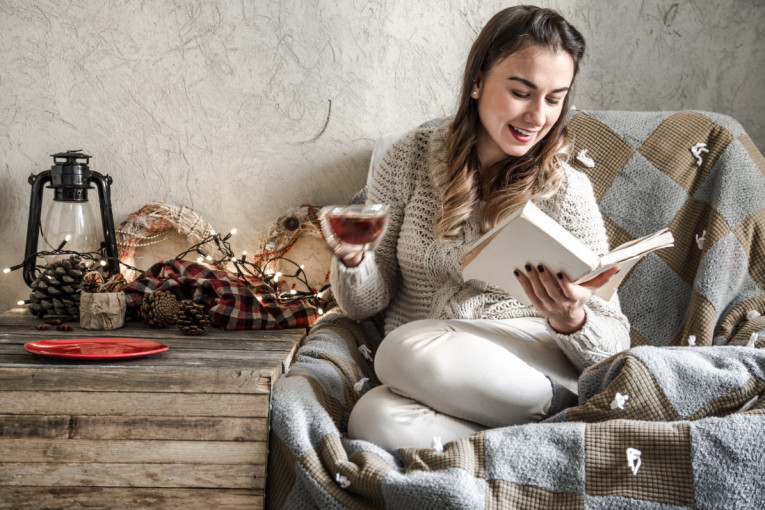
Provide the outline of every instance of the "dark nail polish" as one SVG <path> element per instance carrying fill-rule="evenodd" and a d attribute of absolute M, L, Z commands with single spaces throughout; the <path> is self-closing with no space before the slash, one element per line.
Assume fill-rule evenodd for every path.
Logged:
<path fill-rule="evenodd" d="M 519 271 L 515 270 L 513 271 L 515 276 L 518 277 L 520 275 Z"/>
<path fill-rule="evenodd" d="M 532 266 L 530 264 L 526 264 L 525 267 L 526 271 L 529 272 L 532 270 Z"/>
<path fill-rule="evenodd" d="M 544 272 L 544 267 L 542 265 L 538 265 L 537 268 L 537 269 L 540 273 Z"/>
<path fill-rule="evenodd" d="M 564 279 L 563 278 L 563 274 L 561 273 L 557 273 L 557 278 L 560 280 Z"/>

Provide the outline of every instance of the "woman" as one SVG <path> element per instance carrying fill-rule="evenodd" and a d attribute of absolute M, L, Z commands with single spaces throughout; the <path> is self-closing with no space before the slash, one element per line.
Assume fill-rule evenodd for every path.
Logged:
<path fill-rule="evenodd" d="M 481 281 L 461 279 L 461 260 L 469 245 L 506 215 L 530 200 L 597 252 L 606 252 L 609 244 L 589 179 L 566 164 L 566 117 L 570 92 L 584 49 L 583 37 L 555 11 L 522 5 L 496 13 L 478 36 L 468 56 L 458 111 L 452 121 L 440 127 L 416 131 L 390 147 L 374 175 L 367 202 L 390 204 L 388 229 L 373 252 L 344 251 L 333 260 L 331 283 L 338 302 L 351 318 L 362 319 L 384 311 L 386 335 L 375 357 L 375 372 L 383 384 L 363 395 L 349 418 L 349 437 L 369 440 L 389 450 L 407 446 L 424 447 L 456 439 L 486 428 L 539 421 L 575 403 L 576 378 L 582 369 L 629 346 L 628 325 L 615 296 L 609 303 L 592 295 L 616 273 L 616 268 L 580 285 L 532 261 L 515 272 L 534 307 L 525 307 L 510 295 Z"/>

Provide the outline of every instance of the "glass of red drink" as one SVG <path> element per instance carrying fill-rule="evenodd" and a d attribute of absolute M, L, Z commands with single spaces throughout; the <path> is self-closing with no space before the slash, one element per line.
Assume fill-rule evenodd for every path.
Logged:
<path fill-rule="evenodd" d="M 329 245 L 337 253 L 342 250 L 351 249 L 373 250 L 385 230 L 387 223 L 388 204 L 358 204 L 357 205 L 335 206 L 329 206 L 322 208 L 319 215 L 323 234 Z"/>

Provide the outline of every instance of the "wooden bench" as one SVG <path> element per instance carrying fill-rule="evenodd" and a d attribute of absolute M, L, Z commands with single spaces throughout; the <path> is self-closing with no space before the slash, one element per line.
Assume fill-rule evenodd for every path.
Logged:
<path fill-rule="evenodd" d="M 36 330 L 41 321 L 22 308 L 0 314 L 0 508 L 25 509 L 54 508 L 160 508 L 164 509 L 215 508 L 263 508 L 264 498 L 271 385 L 285 371 L 306 331 L 300 330 L 227 332 L 213 327 L 199 337 L 182 336 L 176 328 L 152 329 L 139 322 L 128 322 L 124 328 L 112 331 L 84 330 L 75 321 L 71 332 Z M 146 338 L 170 346 L 168 351 L 139 358 L 102 361 L 83 361 L 43 357 L 24 351 L 24 343 L 40 339 L 98 337 Z"/>

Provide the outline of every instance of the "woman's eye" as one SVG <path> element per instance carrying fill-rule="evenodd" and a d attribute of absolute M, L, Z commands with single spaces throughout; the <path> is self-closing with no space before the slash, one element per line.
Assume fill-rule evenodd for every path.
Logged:
<path fill-rule="evenodd" d="M 560 104 L 560 99 L 552 98 L 548 98 L 547 101 L 550 105 L 556 105 Z"/>
<path fill-rule="evenodd" d="M 512 91 L 512 94 L 516 97 L 523 99 L 525 99 L 529 97 L 529 94 L 525 94 L 521 92 L 516 91 Z"/>

